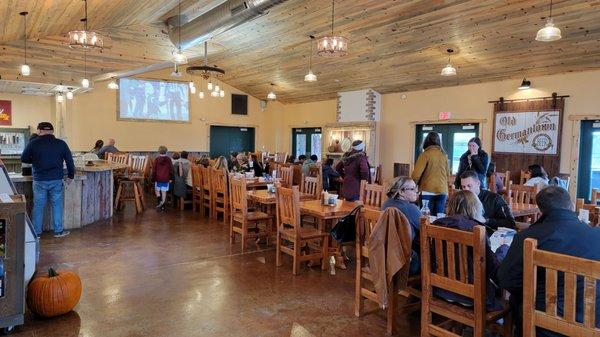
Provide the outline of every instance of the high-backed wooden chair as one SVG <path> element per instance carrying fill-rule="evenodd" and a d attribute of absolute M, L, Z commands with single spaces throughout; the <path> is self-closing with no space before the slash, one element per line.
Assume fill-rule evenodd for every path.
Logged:
<path fill-rule="evenodd" d="M 577 198 L 575 204 L 576 208 L 576 212 L 578 212 L 582 209 L 589 211 L 589 223 L 590 225 L 595 227 L 600 226 L 600 207 L 595 204 L 585 204 L 585 199 L 581 198 Z"/>
<path fill-rule="evenodd" d="M 593 204 L 597 204 L 597 202 L 600 198 L 600 189 L 593 188 L 591 192 L 591 203 Z"/>
<path fill-rule="evenodd" d="M 230 214 L 230 210 L 229 201 L 230 203 L 228 184 L 228 177 L 226 173 L 222 170 L 218 170 L 211 167 L 210 169 L 211 171 L 210 175 L 211 177 L 211 194 L 212 214 L 214 219 L 217 219 L 219 213 L 223 214 L 223 221 L 226 222 Z"/>
<path fill-rule="evenodd" d="M 373 288 L 373 278 L 369 266 L 369 252 L 367 241 L 374 227 L 383 211 L 372 209 L 362 208 L 357 215 L 356 228 L 356 246 L 355 301 L 355 316 L 359 317 L 363 315 L 364 305 L 364 300 L 367 299 L 381 305 L 379 298 Z M 418 288 L 420 285 L 420 276 L 408 277 L 408 266 L 397 274 L 391 284 L 388 283 L 389 295 L 386 312 L 387 320 L 386 330 L 389 335 L 396 333 L 396 320 L 398 313 L 398 294 L 406 297 L 413 296 L 420 298 L 421 294 Z M 405 313 L 419 309 L 420 302 L 413 302 L 401 308 L 401 312 Z M 402 219 L 408 223 L 408 221 L 403 214 Z M 408 280 L 408 281 L 400 284 L 399 280 Z"/>
<path fill-rule="evenodd" d="M 525 183 L 525 182 L 531 178 L 531 173 L 527 170 L 521 170 L 520 173 L 520 180 L 519 180 L 521 185 Z"/>
<path fill-rule="evenodd" d="M 318 177 L 309 177 L 302 175 L 302 181 L 300 185 L 300 192 L 306 193 L 307 194 L 311 194 L 315 200 L 320 199 L 321 195 L 321 191 L 323 190 L 322 185 L 322 181 L 320 181 Z"/>
<path fill-rule="evenodd" d="M 370 184 L 366 181 L 362 179 L 360 186 L 360 195 L 359 200 L 366 206 L 371 206 L 380 210 L 383 203 L 384 197 L 383 186 L 378 184 Z"/>
<path fill-rule="evenodd" d="M 505 171 L 507 172 L 496 172 L 496 175 L 500 178 L 502 179 L 502 183 L 506 191 L 507 186 L 508 186 L 511 179 L 510 178 L 510 171 Z"/>
<path fill-rule="evenodd" d="M 300 263 L 304 261 L 315 260 L 320 259 L 322 270 L 327 269 L 329 233 L 313 228 L 302 228 L 300 222 L 300 211 L 299 206 L 300 200 L 298 187 L 294 185 L 291 189 L 278 186 L 276 189 L 277 234 L 276 239 L 276 266 L 282 266 L 281 253 L 287 254 L 293 257 L 293 274 L 297 275 L 299 272 Z M 310 251 L 316 243 L 320 240 L 319 251 Z M 309 245 L 309 241 L 314 244 Z M 309 250 L 307 252 L 304 247 Z"/>
<path fill-rule="evenodd" d="M 513 184 L 510 181 L 507 189 L 508 197 L 511 203 L 526 204 L 535 204 L 535 197 L 539 191 L 539 188 L 536 186 L 529 186 Z"/>
<path fill-rule="evenodd" d="M 129 160 L 129 154 L 127 153 L 122 153 L 118 152 L 120 153 L 106 153 L 106 159 L 108 162 L 122 164 L 128 164 Z"/>
<path fill-rule="evenodd" d="M 230 176 L 229 185 L 230 183 L 230 203 L 231 207 L 230 228 L 230 244 L 234 244 L 236 233 L 241 235 L 242 253 L 245 249 L 247 240 L 253 238 L 268 237 L 273 219 L 271 215 L 258 211 L 248 211 L 248 204 L 246 182 L 244 178 L 237 179 Z M 259 227 L 260 222 L 265 225 L 262 232 Z"/>
<path fill-rule="evenodd" d="M 288 167 L 280 167 L 281 181 L 282 186 L 287 188 L 291 188 L 293 185 L 294 171 L 292 166 Z"/>
<path fill-rule="evenodd" d="M 200 170 L 201 186 L 201 194 L 200 213 L 203 215 L 207 215 L 212 218 L 213 217 L 212 196 L 212 188 L 211 169 L 207 167 L 203 167 L 202 165 L 198 165 Z"/>
<path fill-rule="evenodd" d="M 312 177 L 317 177 L 321 176 L 322 178 L 322 168 L 320 164 L 314 164 L 309 167 L 309 176 Z"/>
<path fill-rule="evenodd" d="M 288 157 L 288 153 L 286 152 L 277 152 L 275 155 L 275 161 L 279 163 L 284 163 L 286 162 Z"/>
<path fill-rule="evenodd" d="M 143 182 L 146 178 L 146 168 L 148 164 L 148 156 L 131 156 L 129 159 L 129 166 L 126 172 L 126 174 L 119 179 L 117 191 L 115 199 L 115 209 L 118 211 L 125 201 L 133 201 L 136 206 L 136 213 L 141 213 L 145 208 L 145 198 L 141 182 Z M 126 191 L 131 191 L 130 195 Z"/>
<path fill-rule="evenodd" d="M 472 232 L 465 231 L 432 225 L 427 221 L 422 221 L 420 237 L 421 243 L 422 293 L 421 336 L 460 336 L 439 325 L 433 324 L 432 313 L 473 328 L 473 337 L 484 337 L 486 326 L 495 324 L 500 318 L 504 318 L 504 337 L 511 336 L 512 323 L 508 309 L 486 312 L 486 235 L 484 226 L 475 226 Z M 448 302 L 433 295 L 433 288 L 443 289 L 466 297 L 473 300 L 473 307 L 467 307 Z"/>
<path fill-rule="evenodd" d="M 596 317 L 597 303 L 600 299 L 596 297 L 596 288 L 600 278 L 600 262 L 546 251 L 538 249 L 536 239 L 527 238 L 524 243 L 523 298 L 523 337 L 536 337 L 536 326 L 567 336 L 600 336 L 600 330 L 597 326 Z M 544 299 L 545 307 L 544 311 L 536 309 L 536 301 L 538 268 L 543 268 L 545 272 L 545 294 Z M 557 294 L 557 286 L 560 279 L 564 285 L 562 302 Z M 582 320 L 576 318 L 576 309 L 579 304 L 583 309 L 583 315 Z M 562 311 L 562 316 L 558 313 Z"/>
<path fill-rule="evenodd" d="M 192 204 L 193 212 L 195 212 L 199 209 L 202 202 L 202 185 L 200 169 L 199 165 L 192 163 L 190 166 L 190 174 L 192 174 Z"/>

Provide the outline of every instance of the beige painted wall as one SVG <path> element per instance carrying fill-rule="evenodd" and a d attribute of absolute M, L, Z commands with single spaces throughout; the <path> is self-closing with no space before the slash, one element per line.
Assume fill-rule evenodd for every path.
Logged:
<path fill-rule="evenodd" d="M 275 147 L 275 136 L 272 117 L 274 108 L 272 104 L 262 111 L 259 100 L 250 96 L 248 100 L 248 116 L 237 116 L 231 114 L 231 102 L 230 93 L 243 93 L 225 84 L 226 97 L 222 98 L 206 97 L 202 100 L 196 95 L 191 95 L 190 108 L 191 123 L 178 123 L 135 121 L 120 121 L 116 120 L 117 98 L 118 91 L 108 90 L 105 82 L 95 83 L 93 90 L 85 94 L 77 95 L 73 101 L 68 103 L 67 114 L 67 133 L 70 145 L 75 150 L 89 150 L 97 139 L 115 138 L 119 149 L 125 151 L 155 151 L 159 145 L 165 145 L 171 150 L 209 151 L 209 125 L 216 125 L 256 127 L 256 149 L 260 150 L 264 147 L 268 149 Z M 161 78 L 157 75 L 146 75 L 145 78 Z"/>
<path fill-rule="evenodd" d="M 43 96 L 35 96 L 15 94 L 0 93 L 0 100 L 8 100 L 12 102 L 12 126 L 1 126 L 3 127 L 24 128 L 31 126 L 33 133 L 35 129 L 38 123 L 42 121 L 54 121 L 54 98 Z"/>

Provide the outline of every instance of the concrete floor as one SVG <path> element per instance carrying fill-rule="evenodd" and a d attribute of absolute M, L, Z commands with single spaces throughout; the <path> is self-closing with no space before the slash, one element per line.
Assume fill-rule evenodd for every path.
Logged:
<path fill-rule="evenodd" d="M 385 336 L 385 320 L 383 312 L 367 301 L 367 308 L 371 313 L 360 319 L 353 316 L 354 286 L 354 266 L 350 265 L 347 271 L 337 270 L 334 276 L 319 269 L 303 267 L 299 276 L 292 276 L 291 258 L 284 255 L 284 266 L 276 268 L 274 246 L 249 244 L 250 250 L 242 255 L 239 243 L 230 247 L 228 239 L 228 225 L 207 219 L 189 211 L 180 212 L 172 209 L 158 214 L 153 208 L 136 217 L 129 205 L 123 213 L 116 215 L 112 220 L 89 225 L 83 229 L 73 231 L 67 238 L 55 239 L 46 233 L 42 239 L 39 269 L 45 269 L 49 266 L 67 267 L 76 270 L 82 278 L 83 290 L 81 301 L 74 311 L 61 317 L 44 320 L 27 315 L 25 325 L 16 328 L 13 336 L 77 336 L 96 337 L 125 336 L 129 337 L 148 336 Z M 417 312 L 406 317 L 399 317 L 400 336 L 419 336 L 419 317 Z"/>

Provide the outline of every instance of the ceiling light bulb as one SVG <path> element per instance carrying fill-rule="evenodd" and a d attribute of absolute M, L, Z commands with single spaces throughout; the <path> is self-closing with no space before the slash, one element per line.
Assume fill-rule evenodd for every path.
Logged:
<path fill-rule="evenodd" d="M 83 88 L 89 88 L 90 86 L 90 82 L 87 78 L 83 78 L 81 82 Z"/>
<path fill-rule="evenodd" d="M 220 90 L 220 89 L 219 85 L 215 85 L 214 90 L 214 91 L 219 92 Z"/>
<path fill-rule="evenodd" d="M 311 71 L 313 70 L 309 70 L 308 74 L 305 75 L 304 80 L 304 81 L 309 82 L 313 82 L 317 81 L 317 76 Z"/>
<path fill-rule="evenodd" d="M 74 97 L 74 96 L 73 92 L 69 91 L 66 93 L 66 97 L 68 100 L 72 100 Z"/>
<path fill-rule="evenodd" d="M 214 91 L 211 92 L 211 97 L 217 97 L 218 96 L 218 92 Z"/>
<path fill-rule="evenodd" d="M 547 21 L 544 27 L 537 31 L 536 38 L 534 38 L 538 41 L 547 42 L 555 41 L 561 39 L 561 32 L 559 28 L 555 27 L 554 22 L 553 24 L 553 20 L 550 16 Z"/>
<path fill-rule="evenodd" d="M 195 85 L 193 81 L 190 81 L 188 84 L 191 90 L 192 87 L 195 87 Z"/>
<path fill-rule="evenodd" d="M 224 97 L 225 95 L 225 94 L 224 90 L 220 90 L 219 95 L 220 97 Z"/>
<path fill-rule="evenodd" d="M 207 87 L 209 91 L 212 90 L 213 90 L 213 86 L 212 82 L 209 82 L 207 86 Z"/>
<path fill-rule="evenodd" d="M 178 65 L 186 64 L 188 63 L 187 58 L 183 52 L 179 49 L 176 50 L 172 52 L 172 62 Z"/>
<path fill-rule="evenodd" d="M 191 85 L 190 90 L 191 94 L 195 94 L 196 92 L 196 87 L 192 86 Z"/>
<path fill-rule="evenodd" d="M 108 89 L 115 90 L 119 89 L 119 85 L 114 81 L 116 80 L 111 80 L 108 84 L 108 86 L 107 84 Z"/>
<path fill-rule="evenodd" d="M 200 91 L 198 95 L 200 99 L 204 99 L 204 92 L 202 91 Z"/>
<path fill-rule="evenodd" d="M 30 74 L 30 69 L 29 65 L 25 64 L 24 63 L 21 67 L 21 74 L 24 76 L 29 76 Z"/>
<path fill-rule="evenodd" d="M 60 93 L 56 96 L 56 100 L 58 103 L 62 103 L 64 100 L 64 96 Z"/>
<path fill-rule="evenodd" d="M 441 74 L 441 76 L 455 76 L 457 73 L 455 68 L 449 63 L 442 69 Z"/>
<path fill-rule="evenodd" d="M 272 100 L 276 100 L 276 94 L 272 91 L 270 91 L 267 96 L 267 99 Z"/>

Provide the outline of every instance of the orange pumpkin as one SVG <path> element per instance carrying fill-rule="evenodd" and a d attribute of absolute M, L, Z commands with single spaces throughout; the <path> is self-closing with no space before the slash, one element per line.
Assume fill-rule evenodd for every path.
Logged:
<path fill-rule="evenodd" d="M 33 279 L 29 284 L 27 292 L 27 303 L 30 310 L 41 317 L 52 317 L 64 314 L 72 310 L 78 303 L 80 299 L 82 290 L 82 286 L 80 278 L 75 272 L 67 270 L 59 270 L 58 272 L 50 267 L 47 274 L 40 275 Z"/>

